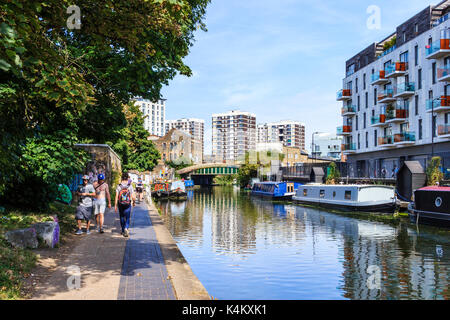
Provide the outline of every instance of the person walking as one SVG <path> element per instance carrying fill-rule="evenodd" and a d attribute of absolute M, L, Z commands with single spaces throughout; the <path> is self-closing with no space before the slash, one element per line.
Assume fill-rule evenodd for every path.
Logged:
<path fill-rule="evenodd" d="M 139 176 L 138 181 L 136 185 L 136 190 L 138 195 L 139 203 L 142 201 L 143 193 L 143 187 L 142 178 L 140 177 Z"/>
<path fill-rule="evenodd" d="M 115 205 L 115 212 L 119 211 L 120 221 L 122 233 L 123 237 L 129 237 L 129 226 L 131 213 L 131 209 L 135 206 L 135 196 L 133 188 L 131 184 L 128 184 L 128 177 L 129 179 L 128 173 L 122 173 L 121 183 L 118 186 L 116 190 Z"/>
<path fill-rule="evenodd" d="M 111 199 L 108 185 L 105 181 L 105 177 L 104 174 L 99 174 L 97 178 L 98 178 L 96 185 L 94 185 L 96 196 L 94 203 L 94 213 L 96 220 L 99 233 L 104 233 L 103 225 L 104 221 L 104 215 L 106 207 L 106 201 L 108 198 L 108 208 L 111 208 Z"/>
<path fill-rule="evenodd" d="M 82 220 L 86 221 L 86 234 L 90 234 L 90 220 L 92 215 L 93 199 L 95 196 L 95 191 L 93 186 L 89 182 L 89 176 L 85 175 L 82 178 L 83 184 L 79 186 L 76 193 L 79 197 L 79 205 L 77 206 L 75 218 L 76 218 L 78 226 L 78 230 L 76 232 L 77 235 L 81 235 L 82 231 L 81 224 Z"/>

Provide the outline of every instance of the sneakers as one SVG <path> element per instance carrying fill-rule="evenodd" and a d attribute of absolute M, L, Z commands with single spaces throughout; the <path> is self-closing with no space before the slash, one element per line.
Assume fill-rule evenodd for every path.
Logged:
<path fill-rule="evenodd" d="M 75 234 L 77 235 L 81 235 L 83 233 L 81 229 L 78 229 Z"/>
<path fill-rule="evenodd" d="M 102 228 L 100 228 L 99 231 L 100 233 L 104 233 L 104 229 Z"/>
<path fill-rule="evenodd" d="M 91 233 L 89 229 L 87 229 L 86 232 L 87 236 L 88 235 Z"/>
<path fill-rule="evenodd" d="M 125 237 L 128 237 L 129 235 L 128 229 L 125 229 L 123 233 L 124 238 Z"/>

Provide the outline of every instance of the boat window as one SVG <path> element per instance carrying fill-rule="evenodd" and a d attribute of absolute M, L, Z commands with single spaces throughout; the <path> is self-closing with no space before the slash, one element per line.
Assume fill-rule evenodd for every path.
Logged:
<path fill-rule="evenodd" d="M 336 191 L 333 191 L 333 197 L 337 196 L 336 195 Z"/>
<path fill-rule="evenodd" d="M 303 189 L 303 196 L 307 196 L 307 189 Z"/>
<path fill-rule="evenodd" d="M 345 193 L 345 199 L 350 200 L 351 198 L 351 191 L 350 190 L 346 190 Z"/>
<path fill-rule="evenodd" d="M 324 198 L 325 194 L 325 190 L 320 190 L 320 198 Z"/>

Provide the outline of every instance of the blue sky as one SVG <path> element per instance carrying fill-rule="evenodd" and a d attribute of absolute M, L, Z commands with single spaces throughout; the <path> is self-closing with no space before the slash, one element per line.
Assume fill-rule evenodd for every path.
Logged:
<path fill-rule="evenodd" d="M 178 76 L 161 91 L 166 100 L 166 120 L 187 117 L 205 119 L 205 154 L 211 154 L 211 114 L 236 109 L 255 113 L 257 123 L 276 121 L 289 119 L 303 122 L 306 126 L 306 147 L 310 150 L 312 131 L 335 132 L 337 126 L 342 124 L 340 113 L 341 103 L 336 101 L 336 92 L 342 88 L 342 82 L 345 72 L 345 61 L 374 42 L 378 42 L 395 31 L 396 27 L 429 5 L 436 5 L 439 1 L 431 2 L 415 0 L 377 1 L 319 0 L 213 0 L 207 9 L 206 20 L 208 32 L 197 31 L 196 41 L 185 61 L 193 71 L 193 77 Z M 366 23 L 370 15 L 366 10 L 371 4 L 381 8 L 381 29 L 368 29 Z"/>

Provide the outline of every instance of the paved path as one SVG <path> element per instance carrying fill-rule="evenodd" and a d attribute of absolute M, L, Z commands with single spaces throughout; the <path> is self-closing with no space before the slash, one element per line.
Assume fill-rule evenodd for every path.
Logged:
<path fill-rule="evenodd" d="M 167 271 L 157 238 L 145 204 L 139 204 L 133 208 L 130 229 L 130 238 L 127 242 L 124 255 L 118 295 L 118 299 L 133 300 L 172 300 L 176 299 L 172 285 L 169 279 Z"/>

